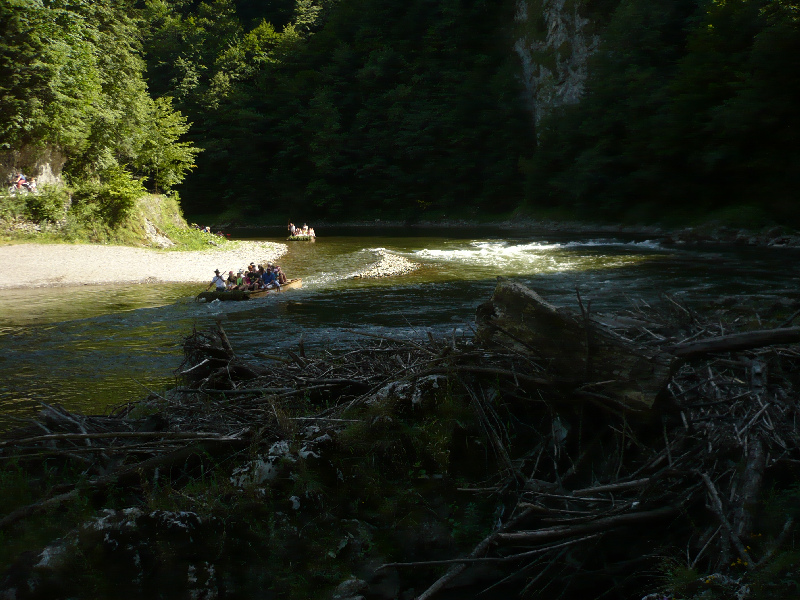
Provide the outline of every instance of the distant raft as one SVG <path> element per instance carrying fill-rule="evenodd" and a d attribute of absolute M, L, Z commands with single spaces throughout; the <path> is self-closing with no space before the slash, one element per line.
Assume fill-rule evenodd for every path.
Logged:
<path fill-rule="evenodd" d="M 287 241 L 308 241 L 312 242 L 316 240 L 316 236 L 306 235 L 292 235 L 287 238 Z"/>
<path fill-rule="evenodd" d="M 214 300 L 227 301 L 245 301 L 261 297 L 271 293 L 281 293 L 281 292 L 302 287 L 302 278 L 288 279 L 287 283 L 278 288 L 249 291 L 243 290 L 215 291 L 206 291 L 202 292 L 196 296 L 196 301 L 203 301 L 210 302 Z"/>

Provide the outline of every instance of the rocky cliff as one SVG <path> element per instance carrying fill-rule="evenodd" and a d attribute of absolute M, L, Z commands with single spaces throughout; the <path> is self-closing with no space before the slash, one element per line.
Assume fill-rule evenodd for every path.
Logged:
<path fill-rule="evenodd" d="M 599 38 L 594 32 L 590 20 L 581 15 L 582 3 L 574 0 L 517 0 L 516 16 L 518 36 L 513 47 L 522 62 L 522 76 L 526 91 L 526 99 L 536 126 L 550 110 L 560 106 L 577 103 L 581 97 L 588 74 L 587 60 L 597 49 Z"/>
<path fill-rule="evenodd" d="M 49 147 L 25 147 L 20 149 L 0 151 L 0 177 L 4 180 L 10 180 L 12 176 L 21 171 L 27 176 L 36 179 L 37 184 L 62 184 L 61 175 L 66 159 L 57 149 Z"/>

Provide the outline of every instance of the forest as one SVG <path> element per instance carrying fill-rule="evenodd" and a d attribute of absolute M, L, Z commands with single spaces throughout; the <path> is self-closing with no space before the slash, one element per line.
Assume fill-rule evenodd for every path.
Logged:
<path fill-rule="evenodd" d="M 55 147 L 66 157 L 64 176 L 79 203 L 112 221 L 124 199 L 141 189 L 179 194 L 185 213 L 253 222 L 281 222 L 294 213 L 335 221 L 381 217 L 405 220 L 460 218 L 474 221 L 512 214 L 626 222 L 685 223 L 712 217 L 736 225 L 800 223 L 795 192 L 800 177 L 795 100 L 800 94 L 800 3 L 789 0 L 502 0 L 382 0 L 212 0 L 204 3 L 190 0 L 3 0 L 0 4 L 0 151 Z M 595 40 L 580 101 L 555 106 L 536 124 L 527 107 L 519 57 L 513 51 L 523 3 L 535 28 L 547 29 L 543 14 L 554 6 L 585 19 Z M 564 58 L 571 50 L 566 44 L 541 53 L 542 65 Z"/>

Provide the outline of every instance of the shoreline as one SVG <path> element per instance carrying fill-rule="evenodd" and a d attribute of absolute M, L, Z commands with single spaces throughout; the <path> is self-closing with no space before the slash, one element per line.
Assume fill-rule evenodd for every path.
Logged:
<path fill-rule="evenodd" d="M 752 229 L 729 226 L 711 222 L 693 226 L 669 227 L 658 225 L 636 225 L 525 219 L 507 219 L 496 221 L 479 222 L 461 219 L 414 221 L 391 220 L 329 222 L 322 220 L 315 222 L 315 229 L 323 231 L 317 238 L 324 238 L 324 228 L 383 229 L 440 229 L 448 231 L 456 231 L 460 229 L 485 229 L 532 234 L 545 234 L 550 233 L 591 235 L 612 235 L 617 234 L 643 236 L 652 236 L 667 245 L 702 244 L 784 247 L 800 247 L 800 231 L 775 225 Z M 241 226 L 235 223 L 226 223 L 213 226 L 225 230 L 260 230 L 275 229 L 283 226 L 266 224 Z"/>
<path fill-rule="evenodd" d="M 27 241 L 0 245 L 0 259 L 6 266 L 6 277 L 0 281 L 0 290 L 95 286 L 122 284 L 201 283 L 210 282 L 216 268 L 223 273 L 244 267 L 251 262 L 259 264 L 276 261 L 288 252 L 288 245 L 284 243 L 230 240 L 231 248 L 211 248 L 204 250 L 173 251 L 118 245 L 74 244 L 45 244 Z M 666 245 L 708 244 L 759 247 L 800 248 L 800 234 L 775 227 L 751 230 L 709 225 L 671 229 L 655 226 L 607 225 L 575 222 L 533 221 L 527 220 L 480 223 L 453 220 L 444 222 L 427 221 L 410 224 L 399 221 L 328 223 L 321 221 L 317 227 L 387 228 L 412 229 L 435 227 L 450 231 L 459 229 L 483 227 L 517 232 L 646 235 L 653 236 Z M 353 276 L 368 277 L 385 276 L 385 274 L 361 273 Z M 262 225 L 242 229 L 268 229 L 276 226 Z M 408 264 L 400 270 L 407 272 Z"/>
<path fill-rule="evenodd" d="M 268 242 L 231 241 L 232 247 L 197 251 L 167 251 L 125 246 L 79 244 L 55 244 L 21 243 L 0 246 L 0 262 L 6 266 L 6 277 L 0 280 L 0 290 L 95 286 L 121 284 L 210 283 L 216 268 L 224 273 L 246 267 L 250 262 L 260 263 L 275 262 L 288 251 L 288 245 Z"/>

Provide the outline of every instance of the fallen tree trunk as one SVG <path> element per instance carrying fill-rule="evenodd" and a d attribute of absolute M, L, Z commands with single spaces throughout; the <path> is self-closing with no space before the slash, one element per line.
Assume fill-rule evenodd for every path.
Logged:
<path fill-rule="evenodd" d="M 500 279 L 490 301 L 479 306 L 476 316 L 477 328 L 476 339 L 481 345 L 506 347 L 518 352 L 529 354 L 541 362 L 549 378 L 555 377 L 569 383 L 576 389 L 590 389 L 595 394 L 604 396 L 630 409 L 639 410 L 651 408 L 657 395 L 663 390 L 670 376 L 673 357 L 658 350 L 628 342 L 591 318 L 587 309 L 580 316 L 565 308 L 558 308 L 548 303 L 535 292 L 519 284 Z"/>

